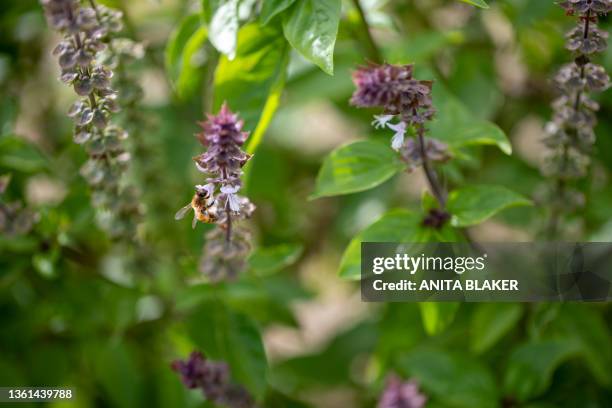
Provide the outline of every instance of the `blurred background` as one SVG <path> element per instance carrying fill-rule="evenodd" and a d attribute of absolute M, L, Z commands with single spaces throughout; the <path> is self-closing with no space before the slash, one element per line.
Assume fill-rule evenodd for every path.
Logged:
<path fill-rule="evenodd" d="M 368 137 L 388 140 L 388 133 L 370 128 L 371 115 L 349 106 L 352 70 L 367 61 L 355 8 L 346 1 L 335 51 L 335 74 L 331 77 L 293 52 L 279 109 L 253 159 L 246 193 L 258 208 L 250 224 L 257 247 L 272 248 L 287 254 L 271 273 L 251 274 L 214 290 L 202 283 L 197 268 L 206 226 L 174 221 L 174 213 L 192 198 L 194 184 L 202 182 L 190 159 L 203 150 L 194 136 L 203 117 L 202 92 L 179 98 L 164 63 L 167 41 L 185 15 L 199 11 L 199 2 L 161 0 L 99 1 L 124 11 L 126 35 L 146 45 L 146 56 L 129 66 L 144 92 L 136 117 L 129 117 L 133 161 L 128 179 L 140 189 L 146 213 L 134 242 L 111 241 L 96 225 L 87 184 L 78 173 L 87 156 L 72 140 L 72 124 L 66 113 L 76 96 L 58 80 L 59 68 L 51 52 L 59 38 L 47 25 L 40 5 L 35 0 L 2 0 L 0 11 L 0 176 L 10 175 L 10 182 L 0 200 L 19 215 L 0 237 L 0 386 L 70 386 L 78 390 L 75 402 L 46 404 L 55 407 L 206 407 L 199 392 L 185 390 L 169 364 L 222 333 L 233 352 L 222 352 L 239 380 L 251 378 L 250 388 L 261 388 L 265 407 L 372 407 L 390 372 L 419 380 L 433 407 L 531 406 L 612 407 L 612 344 L 610 333 L 611 316 L 609 304 L 450 304 L 444 329 L 424 330 L 418 304 L 362 304 L 357 283 L 344 281 L 336 276 L 341 257 L 350 239 L 389 209 L 399 207 L 417 208 L 426 183 L 420 173 L 403 174 L 370 191 L 336 198 L 309 200 L 322 159 L 340 144 Z M 511 140 L 515 152 L 510 157 L 493 148 L 474 149 L 469 160 L 454 161 L 443 170 L 448 185 L 477 182 L 502 184 L 537 200 L 545 184 L 538 170 L 544 153 L 541 141 L 555 91 L 548 79 L 572 57 L 564 48 L 564 33 L 576 23 L 551 1 L 519 0 L 492 1 L 485 11 L 454 0 L 363 0 L 374 38 L 392 63 L 414 62 L 430 69 L 477 117 L 498 123 Z M 588 205 L 565 221 L 568 235 L 583 240 L 612 241 L 610 168 L 612 164 L 612 92 L 602 94 L 594 164 L 582 186 Z M 542 226 L 542 210 L 536 207 L 512 209 L 471 231 L 475 239 L 486 241 L 532 241 Z M 599 60 L 612 72 L 611 46 Z M 262 361 L 246 351 L 253 347 L 265 350 Z M 609 30 L 608 16 L 600 24 Z"/>

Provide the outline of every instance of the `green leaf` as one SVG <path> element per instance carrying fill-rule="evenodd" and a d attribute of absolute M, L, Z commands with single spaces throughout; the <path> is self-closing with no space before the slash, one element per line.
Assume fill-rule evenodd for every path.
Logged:
<path fill-rule="evenodd" d="M 217 50 L 221 53 L 227 55 L 230 60 L 234 58 L 236 53 L 237 37 L 239 25 L 238 10 L 239 0 L 228 0 L 218 5 L 213 14 L 210 23 L 210 31 L 209 35 L 210 41 Z"/>
<path fill-rule="evenodd" d="M 304 57 L 320 67 L 326 73 L 333 75 L 333 60 L 334 48 L 339 24 L 341 9 L 341 0 L 299 0 L 292 8 L 283 21 L 283 27 L 285 36 L 291 45 Z"/>
<path fill-rule="evenodd" d="M 478 361 L 471 358 L 454 353 L 438 350 L 416 350 L 400 360 L 400 367 L 407 377 L 415 377 L 422 386 L 425 391 L 435 397 L 435 400 L 444 403 L 444 406 L 455 407 L 466 407 L 490 408 L 498 407 L 498 391 L 492 374 L 482 365 Z"/>
<path fill-rule="evenodd" d="M 355 363 L 355 357 L 366 354 L 370 354 L 377 342 L 378 335 L 375 324 L 366 320 L 349 329 L 338 334 L 332 339 L 327 344 L 322 350 L 318 350 L 283 361 L 271 369 L 270 382 L 275 386 L 291 394 L 299 394 L 299 390 L 312 389 L 322 387 L 329 388 L 341 386 L 348 386 L 351 382 L 351 372 Z"/>
<path fill-rule="evenodd" d="M 143 398 L 142 376 L 135 358 L 136 352 L 134 348 L 124 343 L 115 344 L 110 342 L 100 344 L 88 345 L 88 352 L 85 354 L 88 358 L 92 367 L 96 382 L 100 384 L 114 407 L 127 408 L 140 406 L 144 403 Z"/>
<path fill-rule="evenodd" d="M 471 5 L 485 9 L 489 9 L 489 5 L 483 0 L 459 0 L 465 3 L 471 4 Z"/>
<path fill-rule="evenodd" d="M 326 157 L 317 177 L 315 190 L 310 199 L 353 193 L 370 189 L 386 181 L 394 175 L 405 168 L 397 153 L 388 146 L 382 143 L 368 140 L 351 143 L 340 147 Z"/>
<path fill-rule="evenodd" d="M 0 136 L 0 167 L 2 171 L 13 170 L 24 173 L 34 173 L 48 168 L 48 161 L 34 144 L 20 137 L 11 135 Z M 2 172 L 0 176 L 4 175 Z"/>
<path fill-rule="evenodd" d="M 612 367 L 612 350 L 610 346 L 612 339 L 608 326 L 600 313 L 587 305 L 575 304 L 563 304 L 555 323 L 563 332 L 565 337 L 575 339 L 581 346 L 582 352 L 593 375 L 601 385 L 609 387 L 612 383 L 612 373 L 609 368 Z"/>
<path fill-rule="evenodd" d="M 523 308 L 520 304 L 506 303 L 484 303 L 478 305 L 472 317 L 471 326 L 471 350 L 476 353 L 481 353 L 487 350 L 507 334 L 519 321 L 523 312 Z"/>
<path fill-rule="evenodd" d="M 263 396 L 266 386 L 267 360 L 261 337 L 257 328 L 252 321 L 245 316 L 234 312 L 219 301 L 212 301 L 204 304 L 193 312 L 186 323 L 191 337 L 206 355 L 215 360 L 224 360 L 229 364 L 233 378 L 238 383 L 244 386 L 259 399 Z"/>
<path fill-rule="evenodd" d="M 226 56 L 222 56 L 216 71 L 214 84 L 215 88 L 214 97 L 215 110 L 219 109 L 223 102 L 227 102 L 232 110 L 239 113 L 241 117 L 245 122 L 245 130 L 253 132 L 248 140 L 247 149 L 250 153 L 254 152 L 261 140 L 277 108 L 284 83 L 286 67 L 288 62 L 288 48 L 279 28 L 271 26 L 261 27 L 255 23 L 251 23 L 241 28 L 238 35 L 238 43 L 236 57 L 230 61 Z"/>
<path fill-rule="evenodd" d="M 187 313 L 207 302 L 212 302 L 220 296 L 227 305 L 237 312 L 242 313 L 262 324 L 277 323 L 293 326 L 298 326 L 288 304 L 298 299 L 303 299 L 305 294 L 296 292 L 295 288 L 291 287 L 292 283 L 282 280 L 277 280 L 269 276 L 264 280 L 245 276 L 240 280 L 227 285 L 219 284 L 214 285 L 208 284 L 201 284 L 190 286 L 182 290 L 177 294 L 175 308 L 177 312 Z"/>
<path fill-rule="evenodd" d="M 518 194 L 504 187 L 500 186 L 478 185 L 480 186 L 471 186 L 452 191 L 449 196 L 448 203 L 448 209 L 452 216 L 451 222 L 454 227 L 465 227 L 481 223 L 505 209 L 516 206 L 527 206 L 533 204 L 529 200 Z"/>
<path fill-rule="evenodd" d="M 557 339 L 559 340 L 547 340 L 535 341 L 522 345 L 512 353 L 509 359 L 504 378 L 504 387 L 505 393 L 520 401 L 525 401 L 544 393 L 550 385 L 552 375 L 556 368 L 565 361 L 578 354 L 580 350 L 579 344 L 574 341 Z"/>
<path fill-rule="evenodd" d="M 248 261 L 251 268 L 254 273 L 259 276 L 266 276 L 281 270 L 286 267 L 294 263 L 300 256 L 303 250 L 303 246 L 298 244 L 284 244 L 273 247 L 263 247 L 259 248 L 250 256 Z"/>
<path fill-rule="evenodd" d="M 421 302 L 419 305 L 424 328 L 428 335 L 435 335 L 440 333 L 453 322 L 455 316 L 459 306 L 459 302 Z"/>
<path fill-rule="evenodd" d="M 197 14 L 193 14 L 186 17 L 181 21 L 176 29 L 172 33 L 166 45 L 165 59 L 166 65 L 166 70 L 171 79 L 175 81 L 181 71 L 181 56 L 188 40 L 197 30 L 201 26 L 200 18 Z"/>
<path fill-rule="evenodd" d="M 263 3 L 259 18 L 262 25 L 266 25 L 275 17 L 290 7 L 297 0 L 264 0 Z"/>
<path fill-rule="evenodd" d="M 199 91 L 204 75 L 207 59 L 205 47 L 208 31 L 206 27 L 200 27 L 188 40 L 183 51 L 182 58 L 181 71 L 177 80 L 176 87 L 177 92 L 180 98 L 187 99 Z"/>
<path fill-rule="evenodd" d="M 422 227 L 422 215 L 417 213 L 402 209 L 390 211 L 384 215 L 377 221 L 365 229 L 352 239 L 344 253 L 341 262 L 339 276 L 345 279 L 359 279 L 361 273 L 360 269 L 361 261 L 361 242 L 400 242 L 411 243 L 428 242 L 432 237 L 432 230 Z"/>
<path fill-rule="evenodd" d="M 208 29 L 203 25 L 199 15 L 190 15 L 183 20 L 171 36 L 166 47 L 165 56 L 165 63 L 167 72 L 170 80 L 180 98 L 189 98 L 198 90 L 204 76 L 203 72 L 203 68 L 206 62 L 205 43 L 208 37 Z"/>
<path fill-rule="evenodd" d="M 485 120 L 478 119 L 453 95 L 439 81 L 434 84 L 432 92 L 433 100 L 438 112 L 429 127 L 431 136 L 448 144 L 451 149 L 456 153 L 462 146 L 483 145 L 491 145 L 496 146 L 506 154 L 510 155 L 512 152 L 512 147 L 504 132 L 496 125 Z"/>

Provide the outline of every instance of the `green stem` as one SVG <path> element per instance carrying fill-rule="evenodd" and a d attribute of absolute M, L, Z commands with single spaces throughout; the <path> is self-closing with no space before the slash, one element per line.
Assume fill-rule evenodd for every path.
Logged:
<path fill-rule="evenodd" d="M 359 15 L 361 26 L 362 24 L 363 32 L 366 41 L 368 57 L 372 62 L 379 64 L 383 63 L 382 55 L 371 34 L 369 25 L 367 21 L 365 13 L 359 1 L 360 0 L 352 0 L 355 7 Z"/>

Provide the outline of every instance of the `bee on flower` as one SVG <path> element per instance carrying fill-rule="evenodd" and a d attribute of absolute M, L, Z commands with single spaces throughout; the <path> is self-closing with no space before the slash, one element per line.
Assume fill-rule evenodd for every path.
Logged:
<path fill-rule="evenodd" d="M 196 191 L 191 201 L 177 212 L 175 218 L 182 219 L 191 210 L 195 211 L 191 226 L 195 227 L 198 221 L 215 224 L 216 228 L 208 233 L 200 268 L 201 272 L 213 281 L 236 277 L 245 266 L 245 260 L 250 250 L 250 233 L 236 222 L 250 217 L 255 208 L 248 198 L 241 195 L 243 168 L 251 157 L 242 148 L 249 134 L 243 131 L 243 122 L 224 103 L 217 115 L 208 115 L 207 121 L 201 122 L 202 132 L 197 135 L 198 140 L 207 150 L 194 158 L 196 169 L 205 175 L 206 184 L 195 186 Z"/>

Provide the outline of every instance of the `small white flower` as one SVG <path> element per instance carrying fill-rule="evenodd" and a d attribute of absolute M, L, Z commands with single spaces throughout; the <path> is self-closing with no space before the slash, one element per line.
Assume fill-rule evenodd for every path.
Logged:
<path fill-rule="evenodd" d="M 240 212 L 240 202 L 239 198 L 236 193 L 240 190 L 240 186 L 225 185 L 220 188 L 222 193 L 226 194 L 227 198 L 227 203 L 232 211 L 236 212 Z"/>
<path fill-rule="evenodd" d="M 397 124 L 389 124 L 388 127 L 395 132 L 394 136 L 393 136 L 391 145 L 394 150 L 399 151 L 403 144 L 404 144 L 404 140 L 406 131 L 406 122 L 400 122 Z"/>
<path fill-rule="evenodd" d="M 393 115 L 374 115 L 374 120 L 370 123 L 377 129 L 383 128 L 387 126 L 388 122 L 393 119 Z"/>
<path fill-rule="evenodd" d="M 556 123 L 552 122 L 548 122 L 545 127 L 545 132 L 551 135 L 553 135 L 557 133 L 560 130 L 558 125 Z"/>

